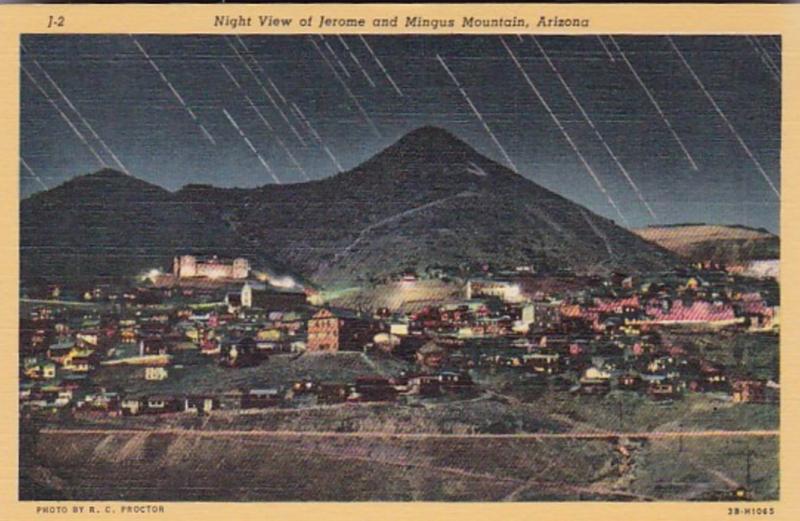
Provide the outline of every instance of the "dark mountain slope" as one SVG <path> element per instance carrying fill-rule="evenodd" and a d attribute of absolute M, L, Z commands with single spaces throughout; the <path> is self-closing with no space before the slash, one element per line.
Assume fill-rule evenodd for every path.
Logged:
<path fill-rule="evenodd" d="M 159 187 L 113 170 L 103 170 L 96 173 L 75 178 L 47 192 L 34 195 L 21 203 L 21 273 L 24 281 L 61 281 L 72 280 L 80 283 L 111 280 L 124 276 L 134 275 L 149 268 L 165 265 L 176 252 L 185 251 L 206 252 L 235 247 L 235 242 L 223 222 L 209 222 L 175 199 L 173 194 Z"/>
<path fill-rule="evenodd" d="M 428 127 L 414 131 L 357 168 L 325 180 L 305 184 L 281 186 L 270 185 L 251 191 L 187 188 L 177 194 L 204 214 L 226 214 L 244 238 L 267 247 L 275 258 L 323 284 L 395 273 L 407 267 L 472 265 L 483 261 L 502 266 L 534 263 L 547 268 L 570 267 L 580 270 L 638 270 L 659 269 L 675 262 L 673 255 L 583 208 L 489 160 L 444 130 Z"/>

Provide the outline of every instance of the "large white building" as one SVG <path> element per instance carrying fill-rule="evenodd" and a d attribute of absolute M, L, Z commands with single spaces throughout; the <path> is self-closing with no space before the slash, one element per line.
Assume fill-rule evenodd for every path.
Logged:
<path fill-rule="evenodd" d="M 223 279 L 245 279 L 249 276 L 250 268 L 249 260 L 242 258 L 237 258 L 230 261 L 222 260 L 215 256 L 208 258 L 201 258 L 191 255 L 183 255 L 174 258 L 173 267 L 173 274 L 178 278 L 200 278 Z"/>

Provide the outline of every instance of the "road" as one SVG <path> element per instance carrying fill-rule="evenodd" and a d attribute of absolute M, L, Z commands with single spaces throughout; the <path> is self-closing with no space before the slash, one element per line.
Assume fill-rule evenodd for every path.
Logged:
<path fill-rule="evenodd" d="M 538 433 L 494 434 L 465 434 L 419 433 L 361 432 L 258 430 L 200 430 L 176 428 L 148 429 L 60 429 L 44 428 L 39 433 L 50 435 L 111 435 L 128 434 L 132 435 L 144 433 L 166 435 L 193 435 L 205 437 L 247 436 L 260 437 L 318 437 L 353 438 L 425 439 L 528 439 L 533 440 L 566 439 L 612 440 L 621 438 L 644 439 L 715 438 L 777 437 L 781 432 L 777 430 L 746 430 L 734 431 L 728 430 L 625 432 L 596 431 L 592 432 Z"/>

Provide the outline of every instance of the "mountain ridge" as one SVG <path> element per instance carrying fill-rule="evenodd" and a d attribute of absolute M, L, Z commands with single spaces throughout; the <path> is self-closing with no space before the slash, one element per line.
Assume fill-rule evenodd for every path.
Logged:
<path fill-rule="evenodd" d="M 660 245 L 685 259 L 696 262 L 710 261 L 727 264 L 735 264 L 757 260 L 772 260 L 780 257 L 780 237 L 765 229 L 739 225 L 726 225 L 699 223 L 678 224 L 646 227 L 631 230 L 644 239 Z"/>
<path fill-rule="evenodd" d="M 665 268 L 679 262 L 669 251 L 645 241 L 608 220 L 490 160 L 446 130 L 425 126 L 409 133 L 353 169 L 322 180 L 286 185 L 265 185 L 255 188 L 219 188 L 208 185 L 187 185 L 173 193 L 124 174 L 96 173 L 71 180 L 37 198 L 21 201 L 22 246 L 32 257 L 22 256 L 24 278 L 50 271 L 56 278 L 70 272 L 59 248 L 80 253 L 82 246 L 104 260 L 105 272 L 86 267 L 87 275 L 129 275 L 133 271 L 167 263 L 178 250 L 246 255 L 256 263 L 268 263 L 272 268 L 288 270 L 323 285 L 370 281 L 407 269 L 423 270 L 431 266 L 470 267 L 487 263 L 498 266 L 533 264 L 544 270 L 568 267 L 577 271 L 642 271 Z M 53 221 L 53 212 L 62 212 L 73 225 L 72 231 Z M 55 253 L 41 259 L 41 248 Z M 73 200 L 84 201 L 71 209 L 66 206 Z M 104 181 L 110 193 L 101 198 Z"/>

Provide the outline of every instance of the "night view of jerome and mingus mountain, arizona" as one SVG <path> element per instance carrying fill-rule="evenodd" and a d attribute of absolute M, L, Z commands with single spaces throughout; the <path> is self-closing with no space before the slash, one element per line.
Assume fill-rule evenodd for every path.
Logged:
<path fill-rule="evenodd" d="M 20 49 L 19 498 L 29 500 L 219 501 L 760 501 L 779 499 L 779 267 L 781 40 L 778 36 L 347 36 L 22 35 Z"/>

